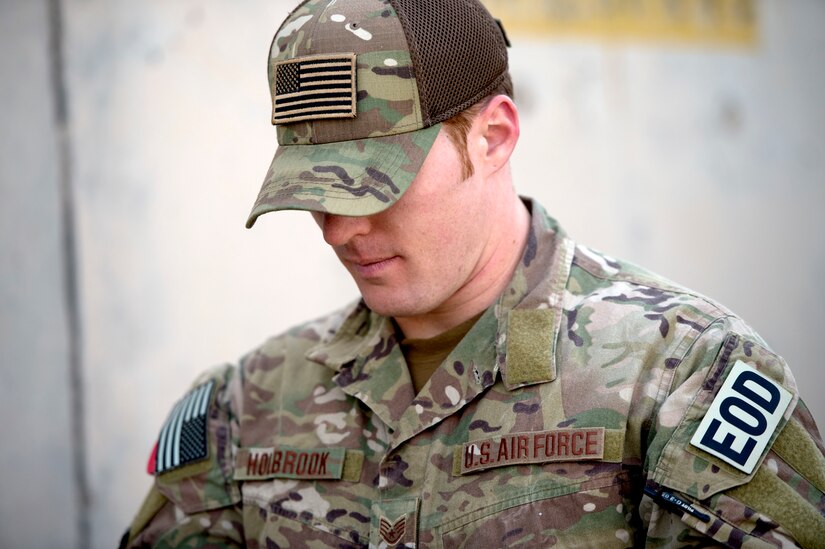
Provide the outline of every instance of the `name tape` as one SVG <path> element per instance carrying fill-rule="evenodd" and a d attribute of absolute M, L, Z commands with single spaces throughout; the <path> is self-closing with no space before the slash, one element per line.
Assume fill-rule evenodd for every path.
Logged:
<path fill-rule="evenodd" d="M 346 452 L 345 448 L 327 448 L 301 449 L 289 447 L 279 447 L 275 448 L 240 448 L 236 457 L 235 480 L 258 480 L 274 478 L 299 479 L 341 479 L 343 475 Z"/>
<path fill-rule="evenodd" d="M 465 443 L 462 448 L 460 467 L 456 472 L 463 474 L 495 467 L 517 464 L 529 464 L 553 462 L 603 459 L 604 453 L 605 429 L 600 428 L 589 428 L 565 429 L 522 433 L 515 433 L 499 437 Z"/>
<path fill-rule="evenodd" d="M 691 440 L 692 445 L 715 456 L 747 474 L 752 473 L 783 416 L 792 398 L 792 394 L 780 385 L 738 359 Z"/>

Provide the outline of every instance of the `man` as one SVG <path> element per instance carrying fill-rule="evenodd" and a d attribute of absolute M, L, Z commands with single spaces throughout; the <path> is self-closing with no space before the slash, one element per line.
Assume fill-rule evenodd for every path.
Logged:
<path fill-rule="evenodd" d="M 643 270 L 575 244 L 536 203 L 515 195 L 508 164 L 519 135 L 518 111 L 512 102 L 504 32 L 476 0 L 307 0 L 290 15 L 277 32 L 270 51 L 269 78 L 280 145 L 247 225 L 263 213 L 284 209 L 308 209 L 362 294 L 359 303 L 271 339 L 239 363 L 207 372 L 173 410 L 162 429 L 150 465 L 156 483 L 123 541 L 128 546 L 208 547 L 560 546 L 598 547 L 727 545 L 750 547 L 825 544 L 825 460 L 822 443 L 786 365 L 742 320 L 716 303 Z"/>

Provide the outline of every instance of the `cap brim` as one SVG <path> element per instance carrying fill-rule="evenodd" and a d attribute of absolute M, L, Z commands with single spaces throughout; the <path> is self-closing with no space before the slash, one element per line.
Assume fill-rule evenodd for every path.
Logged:
<path fill-rule="evenodd" d="M 348 216 L 363 216 L 380 212 L 398 201 L 416 176 L 439 132 L 441 123 L 427 128 L 394 135 L 324 144 L 280 146 L 276 152 L 264 182 L 246 224 L 250 229 L 258 217 L 264 213 L 281 210 L 309 210 Z"/>

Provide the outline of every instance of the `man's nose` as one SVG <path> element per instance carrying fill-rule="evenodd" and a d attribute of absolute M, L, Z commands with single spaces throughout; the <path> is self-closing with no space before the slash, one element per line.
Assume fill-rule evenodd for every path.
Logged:
<path fill-rule="evenodd" d="M 329 245 L 334 247 L 343 245 L 347 243 L 354 237 L 360 235 L 366 235 L 370 229 L 370 222 L 368 217 L 341 216 L 327 213 L 323 213 L 316 216 L 316 220 L 322 231 L 324 239 Z"/>

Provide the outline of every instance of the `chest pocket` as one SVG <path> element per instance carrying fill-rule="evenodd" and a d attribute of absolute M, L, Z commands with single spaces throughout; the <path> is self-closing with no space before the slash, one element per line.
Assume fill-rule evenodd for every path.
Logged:
<path fill-rule="evenodd" d="M 368 543 L 370 527 L 370 487 L 362 482 L 371 474 L 369 462 L 365 466 L 362 452 L 337 448 L 300 449 L 288 447 L 271 448 L 241 448 L 236 458 L 236 479 L 242 481 L 241 491 L 244 504 L 244 528 L 248 538 L 258 540 L 262 546 L 303 546 L 312 542 L 331 547 L 361 547 Z"/>
<path fill-rule="evenodd" d="M 434 543 L 444 547 L 501 547 L 524 543 L 531 546 L 586 547 L 626 547 L 634 545 L 626 517 L 630 511 L 633 470 L 622 466 L 621 459 L 624 430 L 588 429 L 562 429 L 512 434 L 469 442 L 454 449 L 452 474 L 448 482 L 435 492 L 435 498 L 444 513 L 436 518 L 430 513 L 422 513 L 422 532 L 432 525 Z"/>
<path fill-rule="evenodd" d="M 442 547 L 506 547 L 522 543 L 536 547 L 630 547 L 633 542 L 626 518 L 630 510 L 632 485 L 631 470 L 622 467 L 621 463 L 598 461 L 567 461 L 541 464 L 507 464 L 470 472 L 454 478 L 449 504 L 451 517 L 435 527 L 435 537 Z"/>
<path fill-rule="evenodd" d="M 244 530 L 248 539 L 257 539 L 261 547 L 296 547 L 316 545 L 327 547 L 364 547 L 368 544 L 370 525 L 370 510 L 346 488 L 354 486 L 344 481 L 310 481 L 286 479 L 272 479 L 261 481 L 247 481 L 242 484 Z"/>
<path fill-rule="evenodd" d="M 626 402 L 618 402 L 616 413 L 567 416 L 563 405 L 562 380 L 557 378 L 554 335 L 560 318 L 556 310 L 511 311 L 507 343 L 507 353 L 502 382 L 492 386 L 477 406 L 470 406 L 459 423 L 467 429 L 464 441 L 452 449 L 452 468 L 450 476 L 432 487 L 433 497 L 422 501 L 421 531 L 431 531 L 434 545 L 442 547 L 507 547 L 519 544 L 538 547 L 631 547 L 634 541 L 627 517 L 634 515 L 634 475 L 640 470 L 622 465 L 627 411 L 618 412 Z M 587 379 L 581 382 L 587 388 L 591 380 Z M 574 395 L 577 387 L 568 387 Z"/>

